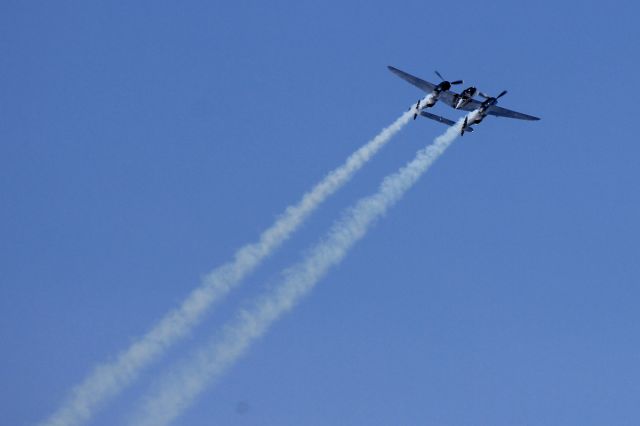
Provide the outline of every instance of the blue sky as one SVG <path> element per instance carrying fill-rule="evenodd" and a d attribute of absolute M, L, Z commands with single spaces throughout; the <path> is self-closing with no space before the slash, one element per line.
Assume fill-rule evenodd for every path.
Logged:
<path fill-rule="evenodd" d="M 638 221 L 640 206 L 635 82 L 638 63 L 638 6 L 631 1 L 570 3 L 460 2 L 453 6 L 423 2 L 251 2 L 220 4 L 209 2 L 82 2 L 30 3 L 6 1 L 0 5 L 0 272 L 1 400 L 0 424 L 32 424 L 47 417 L 95 364 L 116 355 L 182 299 L 210 269 L 230 259 L 236 248 L 253 240 L 289 204 L 423 95 L 387 71 L 389 64 L 434 81 L 433 69 L 493 94 L 508 89 L 500 105 L 542 117 L 538 123 L 488 117 L 473 134 L 458 140 L 424 177 L 295 311 L 288 315 L 178 421 L 180 425 L 463 424 L 512 424 L 637 425 L 640 384 Z M 92 425 L 120 424 L 163 371 L 209 337 L 246 299 L 279 282 L 279 270 L 300 260 L 348 204 L 374 191 L 382 177 L 396 170 L 445 129 L 437 123 L 417 119 L 397 137 L 185 341 L 98 415 Z M 455 112 L 439 104 L 434 111 L 455 119 Z"/>

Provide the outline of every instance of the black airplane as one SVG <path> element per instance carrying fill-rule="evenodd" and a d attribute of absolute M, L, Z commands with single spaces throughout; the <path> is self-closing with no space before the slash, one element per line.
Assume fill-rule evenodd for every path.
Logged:
<path fill-rule="evenodd" d="M 458 94 L 449 90 L 453 83 L 462 84 L 461 80 L 451 82 L 443 81 L 437 85 L 426 81 L 391 66 L 388 66 L 389 70 L 401 78 L 419 88 L 429 94 L 427 101 L 420 105 L 420 100 L 416 106 L 416 111 L 414 118 L 419 114 L 434 119 L 426 115 L 422 114 L 424 108 L 432 107 L 439 100 L 455 109 L 460 109 L 466 111 L 480 110 L 476 117 L 473 124 L 479 123 L 488 115 L 526 120 L 539 120 L 539 118 L 497 106 L 497 99 L 506 94 L 506 90 L 497 97 L 491 97 L 481 93 L 479 94 L 486 99 L 481 102 L 472 98 L 477 92 L 476 88 L 472 86 L 465 89 L 462 93 Z M 435 119 L 443 123 L 445 121 Z"/>

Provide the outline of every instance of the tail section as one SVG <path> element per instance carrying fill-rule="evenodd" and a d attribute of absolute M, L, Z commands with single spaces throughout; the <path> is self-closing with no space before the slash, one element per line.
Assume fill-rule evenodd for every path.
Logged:
<path fill-rule="evenodd" d="M 420 112 L 420 100 L 418 100 L 416 105 L 415 108 L 413 119 L 414 120 L 415 120 L 417 116 Z"/>
<path fill-rule="evenodd" d="M 461 129 L 461 136 L 463 136 L 465 132 L 466 129 L 467 131 L 467 128 L 470 132 L 471 130 L 472 129 L 468 128 L 468 117 L 465 117 L 465 119 Z"/>

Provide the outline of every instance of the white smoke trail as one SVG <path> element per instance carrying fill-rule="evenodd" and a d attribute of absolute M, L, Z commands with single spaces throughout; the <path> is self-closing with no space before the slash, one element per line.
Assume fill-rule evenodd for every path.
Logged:
<path fill-rule="evenodd" d="M 285 280 L 282 284 L 257 302 L 253 309 L 241 311 L 237 318 L 224 328 L 221 339 L 212 341 L 185 364 L 168 376 L 152 391 L 132 418 L 131 425 L 142 426 L 161 426 L 168 425 L 192 404 L 207 384 L 221 375 L 247 350 L 252 341 L 264 334 L 270 325 L 284 313 L 292 308 L 327 273 L 328 269 L 341 261 L 353 245 L 364 236 L 370 225 L 393 206 L 459 135 L 463 118 L 443 134 L 435 139 L 434 143 L 419 151 L 415 159 L 395 173 L 384 179 L 377 193 L 359 200 L 341 219 L 333 225 L 325 239 L 311 250 L 303 261 L 285 272 Z"/>
<path fill-rule="evenodd" d="M 289 206 L 273 225 L 262 233 L 258 241 L 244 246 L 237 251 L 232 261 L 217 268 L 205 276 L 201 285 L 192 291 L 180 306 L 170 311 L 144 335 L 113 360 L 99 365 L 78 385 L 72 390 L 69 399 L 41 425 L 46 426 L 69 426 L 83 424 L 91 418 L 97 409 L 135 380 L 141 370 L 161 355 L 173 344 L 184 336 L 199 323 L 210 307 L 224 296 L 248 274 L 256 268 L 262 260 L 283 243 L 322 202 L 341 187 L 381 149 L 387 142 L 409 122 L 414 112 L 410 109 L 370 141 L 349 156 L 345 163 L 331 172 L 310 191 L 306 193 L 296 205 Z"/>

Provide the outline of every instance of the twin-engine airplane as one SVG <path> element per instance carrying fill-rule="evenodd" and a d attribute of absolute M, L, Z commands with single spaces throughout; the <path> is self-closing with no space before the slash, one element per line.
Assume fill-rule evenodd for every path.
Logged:
<path fill-rule="evenodd" d="M 477 110 L 470 123 L 466 117 L 461 130 L 462 135 L 467 131 L 473 131 L 471 125 L 480 123 L 488 115 L 526 120 L 539 120 L 539 118 L 497 106 L 498 99 L 506 94 L 506 89 L 495 98 L 478 91 L 475 87 L 471 86 L 465 89 L 459 94 L 449 90 L 452 85 L 462 84 L 463 80 L 447 81 L 436 71 L 437 76 L 442 80 L 439 84 L 433 84 L 391 66 L 388 66 L 389 70 L 408 82 L 430 94 L 425 103 L 421 103 L 420 99 L 415 107 L 414 120 L 419 114 L 425 117 L 452 126 L 455 122 L 440 116 L 426 112 L 424 109 L 434 106 L 439 100 L 456 109 L 467 111 Z M 483 102 L 473 99 L 476 93 L 485 98 Z"/>

